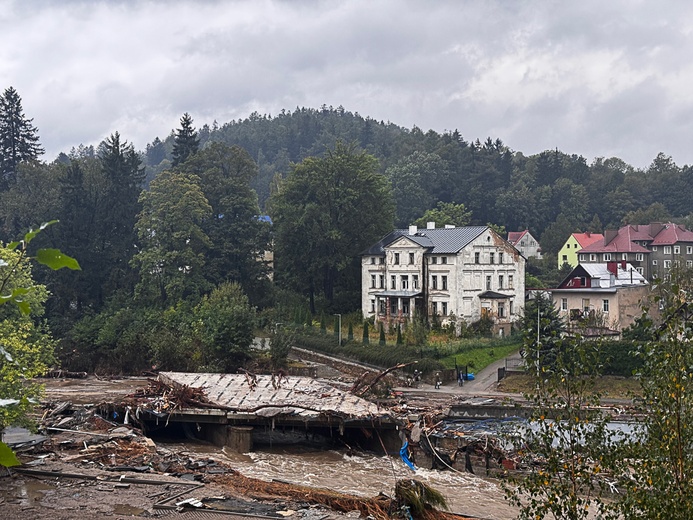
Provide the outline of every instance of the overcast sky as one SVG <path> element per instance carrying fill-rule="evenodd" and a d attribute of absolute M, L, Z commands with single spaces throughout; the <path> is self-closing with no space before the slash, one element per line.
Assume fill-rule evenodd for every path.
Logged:
<path fill-rule="evenodd" d="M 14 87 L 21 96 L 26 117 L 34 118 L 48 161 L 80 144 L 96 144 L 116 130 L 140 151 L 156 137 L 164 138 L 176 127 L 183 112 L 190 112 L 196 126 L 245 118 L 253 111 L 275 115 L 282 109 L 331 105 L 407 127 L 440 132 L 457 129 L 467 140 L 499 138 L 508 146 L 527 155 L 551 149 L 583 155 L 590 164 L 596 157 L 619 157 L 636 167 L 646 168 L 660 151 L 680 165 L 693 163 L 693 1 L 589 0 L 585 1 L 505 0 L 453 1 L 415 0 L 272 1 L 140 1 L 0 0 L 0 88 Z"/>

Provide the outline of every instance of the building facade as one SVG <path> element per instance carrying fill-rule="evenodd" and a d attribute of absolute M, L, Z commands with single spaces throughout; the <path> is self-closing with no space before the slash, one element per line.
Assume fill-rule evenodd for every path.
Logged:
<path fill-rule="evenodd" d="M 558 266 L 559 270 L 566 263 L 572 267 L 576 267 L 579 262 L 578 255 L 578 251 L 594 243 L 604 239 L 603 234 L 586 232 L 587 233 L 572 233 L 558 253 Z"/>
<path fill-rule="evenodd" d="M 526 258 L 533 258 L 542 259 L 542 254 L 541 247 L 538 241 L 527 229 L 523 231 L 515 232 L 509 232 L 507 240 L 511 244 Z"/>
<path fill-rule="evenodd" d="M 435 223 L 429 222 L 426 229 L 419 229 L 415 226 L 394 231 L 362 253 L 362 310 L 365 318 L 373 318 L 390 326 L 411 321 L 418 315 L 430 320 L 435 316 L 444 324 L 461 319 L 469 324 L 479 320 L 483 317 L 491 319 L 494 334 L 508 335 L 514 321 L 520 317 L 524 304 L 525 259 L 518 250 L 488 226 L 479 226 L 435 228 Z"/>
<path fill-rule="evenodd" d="M 596 242 L 580 250 L 578 256 L 580 263 L 601 263 L 615 261 L 625 261 L 633 265 L 637 271 L 649 280 L 659 276 L 665 276 L 668 271 L 677 264 L 683 267 L 693 267 L 693 231 L 687 230 L 684 226 L 672 223 L 653 223 L 645 225 L 628 225 L 616 230 L 606 230 L 603 240 Z"/>
<path fill-rule="evenodd" d="M 566 324 L 569 331 L 582 331 L 589 330 L 593 333 L 588 335 L 601 335 L 620 336 L 621 331 L 634 323 L 634 320 L 642 314 L 642 306 L 646 301 L 650 292 L 650 286 L 645 277 L 638 272 L 634 266 L 624 261 L 618 262 L 613 261 L 607 263 L 579 264 L 556 288 L 550 290 L 553 301 Z"/>

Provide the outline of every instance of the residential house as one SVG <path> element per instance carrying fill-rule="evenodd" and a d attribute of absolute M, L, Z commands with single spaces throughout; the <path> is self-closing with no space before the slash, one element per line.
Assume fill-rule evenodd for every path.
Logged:
<path fill-rule="evenodd" d="M 524 304 L 525 259 L 516 248 L 487 226 L 454 227 L 436 228 L 434 222 L 428 222 L 425 230 L 413 226 L 393 231 L 362 253 L 362 310 L 365 318 L 374 317 L 376 321 L 391 325 L 408 322 L 420 315 L 429 320 L 435 314 L 445 325 L 455 318 L 461 318 L 467 323 L 477 322 L 483 315 L 492 318 L 494 334 L 509 335 L 513 322 L 520 317 Z"/>
<path fill-rule="evenodd" d="M 538 240 L 534 238 L 527 228 L 526 230 L 517 232 L 509 232 L 507 240 L 526 258 L 533 258 L 541 259 L 542 255 L 541 248 Z"/>
<path fill-rule="evenodd" d="M 603 234 L 586 232 L 584 233 L 572 233 L 559 251 L 558 256 L 558 267 L 559 269 L 566 263 L 575 268 L 579 263 L 578 258 L 578 251 L 604 238 Z"/>
<path fill-rule="evenodd" d="M 663 275 L 678 262 L 682 266 L 693 267 L 693 231 L 687 230 L 684 226 L 672 223 L 653 223 L 645 225 L 626 225 L 617 230 L 606 230 L 603 240 L 595 242 L 588 246 L 578 251 L 579 263 L 600 263 L 612 261 L 626 261 L 632 264 L 646 279 L 650 280 L 657 276 Z"/>
<path fill-rule="evenodd" d="M 556 289 L 550 289 L 553 302 L 557 307 L 560 315 L 565 321 L 569 331 L 580 331 L 584 335 L 595 335 L 618 336 L 623 329 L 631 325 L 642 312 L 642 305 L 646 300 L 650 292 L 649 284 L 643 275 L 638 272 L 634 266 L 625 261 L 604 263 L 590 263 L 577 265 Z"/>

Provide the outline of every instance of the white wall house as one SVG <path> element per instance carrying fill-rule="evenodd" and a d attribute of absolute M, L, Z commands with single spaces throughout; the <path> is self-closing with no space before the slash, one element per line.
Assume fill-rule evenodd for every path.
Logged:
<path fill-rule="evenodd" d="M 436 314 L 444 324 L 454 316 L 468 324 L 478 321 L 484 313 L 492 319 L 494 332 L 499 335 L 508 335 L 513 322 L 521 317 L 524 301 L 525 259 L 516 248 L 487 226 L 476 226 L 435 228 L 435 223 L 429 222 L 426 229 L 419 229 L 415 226 L 393 231 L 362 253 L 362 309 L 364 317 L 391 324 L 409 321 L 419 314 L 429 319 Z"/>

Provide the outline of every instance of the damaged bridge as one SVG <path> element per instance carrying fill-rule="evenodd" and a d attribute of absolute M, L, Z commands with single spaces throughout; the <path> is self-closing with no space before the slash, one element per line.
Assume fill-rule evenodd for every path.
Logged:
<path fill-rule="evenodd" d="M 173 428 L 181 428 L 186 434 L 241 452 L 252 451 L 254 445 L 267 445 L 308 443 L 334 444 L 371 450 L 397 452 L 400 443 L 395 417 L 388 411 L 354 394 L 313 378 L 277 375 L 161 372 L 156 381 L 151 382 L 149 391 L 139 392 L 130 404 L 128 413 L 150 434 Z"/>

